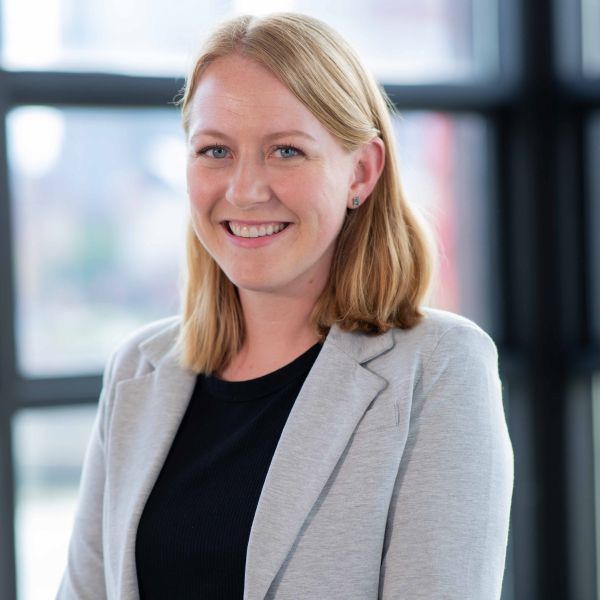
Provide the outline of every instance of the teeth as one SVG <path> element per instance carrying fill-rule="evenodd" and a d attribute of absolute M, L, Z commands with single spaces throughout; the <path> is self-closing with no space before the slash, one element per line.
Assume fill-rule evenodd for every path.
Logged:
<path fill-rule="evenodd" d="M 276 234 L 285 228 L 287 224 L 281 223 L 277 223 L 257 226 L 248 226 L 246 225 L 240 226 L 231 222 L 228 222 L 229 228 L 236 236 L 247 238 L 253 238 L 266 236 Z"/>

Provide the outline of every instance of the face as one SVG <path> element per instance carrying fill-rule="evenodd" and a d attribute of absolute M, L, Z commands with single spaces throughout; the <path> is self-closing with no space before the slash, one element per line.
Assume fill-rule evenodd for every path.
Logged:
<path fill-rule="evenodd" d="M 345 150 L 301 102 L 271 73 L 253 61 L 239 56 L 231 56 L 215 60 L 201 77 L 190 106 L 188 144 L 187 178 L 192 220 L 198 238 L 227 276 L 241 290 L 293 295 L 320 293 L 325 286 L 329 273 L 335 242 L 352 201 L 356 156 Z"/>

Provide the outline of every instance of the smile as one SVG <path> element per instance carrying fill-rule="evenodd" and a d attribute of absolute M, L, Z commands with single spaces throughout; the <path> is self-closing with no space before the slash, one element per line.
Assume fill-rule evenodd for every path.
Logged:
<path fill-rule="evenodd" d="M 289 223 L 276 222 L 252 225 L 248 224 L 241 224 L 228 221 L 227 226 L 230 232 L 237 237 L 246 238 L 254 238 L 270 236 L 278 233 L 287 227 Z"/>

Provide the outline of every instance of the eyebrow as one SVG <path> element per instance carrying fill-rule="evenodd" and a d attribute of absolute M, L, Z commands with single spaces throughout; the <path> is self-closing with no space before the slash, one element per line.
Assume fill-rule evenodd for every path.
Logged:
<path fill-rule="evenodd" d="M 284 130 L 271 133 L 264 137 L 265 142 L 270 140 L 288 136 L 296 136 L 303 137 L 309 140 L 316 142 L 315 138 L 302 130 L 292 129 L 290 130 Z M 189 140 L 193 142 L 197 138 L 203 135 L 223 138 L 227 140 L 231 139 L 226 133 L 213 129 L 201 129 L 194 133 L 194 134 Z"/>

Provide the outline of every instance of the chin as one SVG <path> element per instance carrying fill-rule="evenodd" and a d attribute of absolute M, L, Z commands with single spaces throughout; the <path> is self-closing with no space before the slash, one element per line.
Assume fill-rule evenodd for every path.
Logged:
<path fill-rule="evenodd" d="M 256 292 L 274 292 L 280 287 L 281 283 L 276 280 L 273 276 L 265 273 L 250 274 L 246 273 L 237 273 L 225 273 L 227 277 L 238 289 Z"/>
<path fill-rule="evenodd" d="M 251 292 L 272 293 L 281 289 L 281 287 L 274 283 L 266 280 L 250 280 L 244 279 L 242 280 L 231 280 L 234 285 L 240 290 Z"/>

